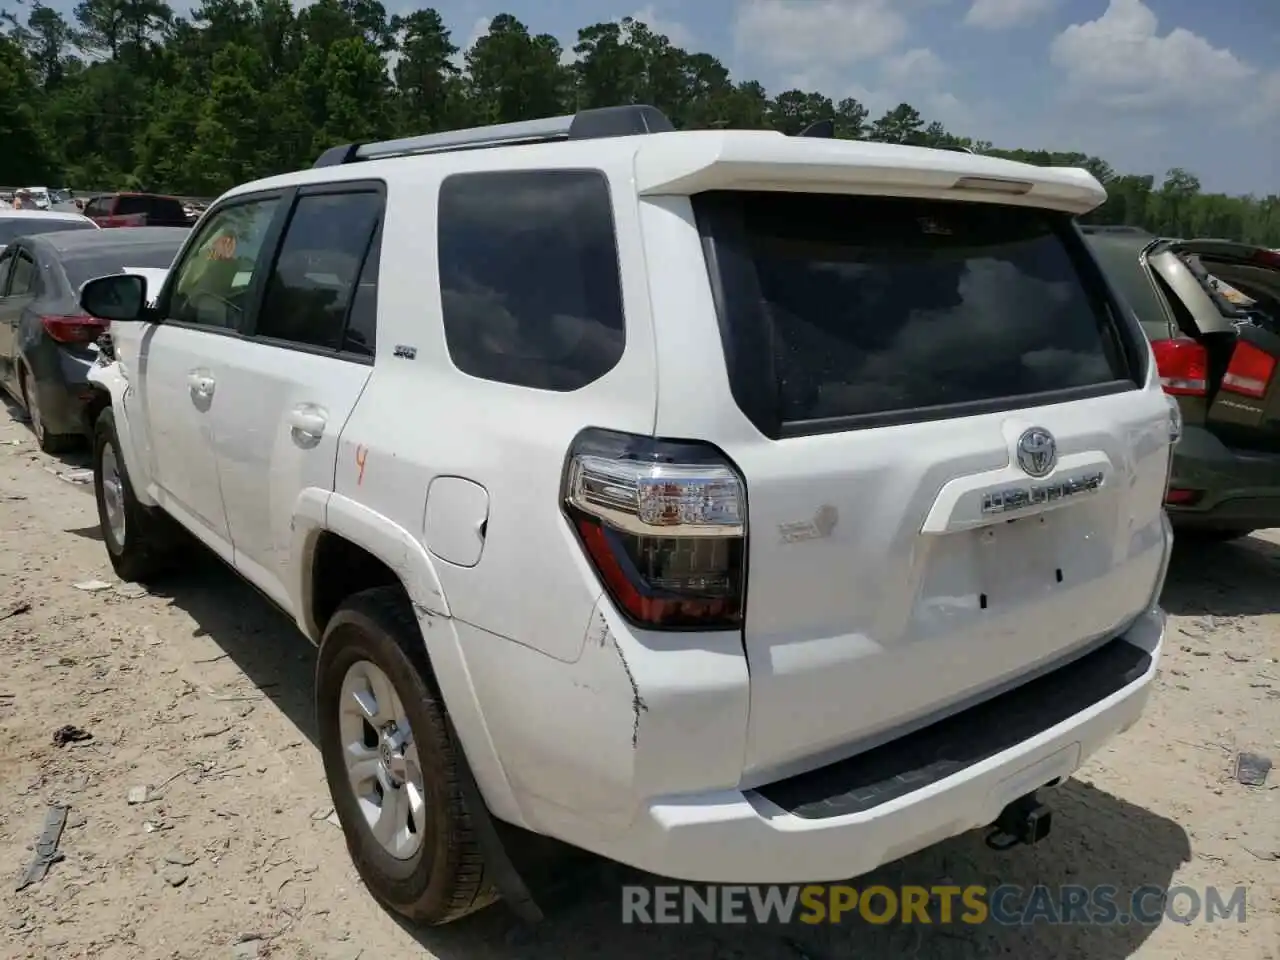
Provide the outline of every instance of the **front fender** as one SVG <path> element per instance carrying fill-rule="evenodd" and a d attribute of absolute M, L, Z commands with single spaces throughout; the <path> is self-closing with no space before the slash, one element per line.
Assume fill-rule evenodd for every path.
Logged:
<path fill-rule="evenodd" d="M 105 365 L 94 364 L 89 370 L 87 380 L 97 389 L 105 391 L 110 398 L 121 455 L 135 495 L 139 503 L 149 507 L 157 506 L 155 500 L 149 495 L 150 479 L 147 461 L 138 445 L 136 437 L 131 427 L 128 409 L 136 396 L 119 361 L 113 361 Z"/>

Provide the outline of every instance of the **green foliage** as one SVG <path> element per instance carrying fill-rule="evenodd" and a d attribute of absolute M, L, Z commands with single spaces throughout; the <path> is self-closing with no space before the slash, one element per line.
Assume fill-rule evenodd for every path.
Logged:
<path fill-rule="evenodd" d="M 0 183 L 64 182 L 85 189 L 130 187 L 209 196 L 246 180 L 307 166 L 322 150 L 337 143 L 400 136 L 483 123 L 530 119 L 604 105 L 651 102 L 682 128 L 771 128 L 794 134 L 815 121 L 835 118 L 837 136 L 925 146 L 959 146 L 1042 165 L 1085 166 L 1106 185 L 1110 199 L 1089 218 L 1100 223 L 1137 225 L 1163 235 L 1226 237 L 1280 246 L 1280 195 L 1258 198 L 1205 194 L 1195 175 L 1175 167 L 1159 183 L 1150 175 L 1119 174 L 1102 159 L 1079 153 L 1000 149 L 950 132 L 906 102 L 873 119 L 856 99 L 832 100 L 816 91 L 786 90 L 771 97 L 759 83 L 735 81 L 715 56 L 681 49 L 633 17 L 583 27 L 569 52 L 551 35 L 534 33 L 514 16 L 500 13 L 467 51 L 459 50 L 436 9 L 390 16 L 380 0 L 319 0 L 298 11 L 288 0 L 204 0 L 184 19 L 163 0 L 79 0 L 72 21 L 35 1 L 0 19 Z"/>
<path fill-rule="evenodd" d="M 27 184 L 45 181 L 54 168 L 54 159 L 46 133 L 40 122 L 38 107 L 40 91 L 35 81 L 33 65 L 20 45 L 9 36 L 0 35 L 0 145 L 0 181 Z"/>

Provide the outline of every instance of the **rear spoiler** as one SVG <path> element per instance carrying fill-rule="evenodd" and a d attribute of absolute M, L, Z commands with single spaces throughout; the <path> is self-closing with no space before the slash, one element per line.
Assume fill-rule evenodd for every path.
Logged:
<path fill-rule="evenodd" d="M 943 199 L 960 197 L 1058 210 L 1074 215 L 1086 214 L 1106 201 L 1106 191 L 1087 170 L 1072 168 L 1045 168 L 969 153 L 819 137 L 789 137 L 773 131 L 692 131 L 684 133 L 680 152 L 671 150 L 669 141 L 656 145 L 640 140 L 635 152 L 635 182 L 639 195 L 686 195 L 713 190 L 783 190 L 913 196 Z"/>

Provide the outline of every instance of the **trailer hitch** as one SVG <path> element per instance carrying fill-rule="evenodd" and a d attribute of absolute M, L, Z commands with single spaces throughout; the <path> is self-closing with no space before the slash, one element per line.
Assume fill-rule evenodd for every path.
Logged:
<path fill-rule="evenodd" d="M 995 850 L 1007 850 L 1019 844 L 1032 845 L 1042 840 L 1049 834 L 1052 824 L 1052 810 L 1037 799 L 1036 794 L 1032 792 L 1015 800 L 1005 807 L 985 837 L 986 845 Z"/>

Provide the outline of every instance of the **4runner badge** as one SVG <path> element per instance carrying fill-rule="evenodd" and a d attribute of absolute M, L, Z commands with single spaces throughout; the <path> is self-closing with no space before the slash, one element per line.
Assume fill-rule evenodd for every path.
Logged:
<path fill-rule="evenodd" d="M 1100 471 L 1091 471 L 1057 480 L 1044 484 L 1032 484 L 1025 486 L 1012 486 L 987 492 L 982 495 L 981 510 L 983 515 L 993 515 L 1061 501 L 1083 494 L 1091 493 L 1101 488 L 1105 482 L 1105 475 Z"/>

